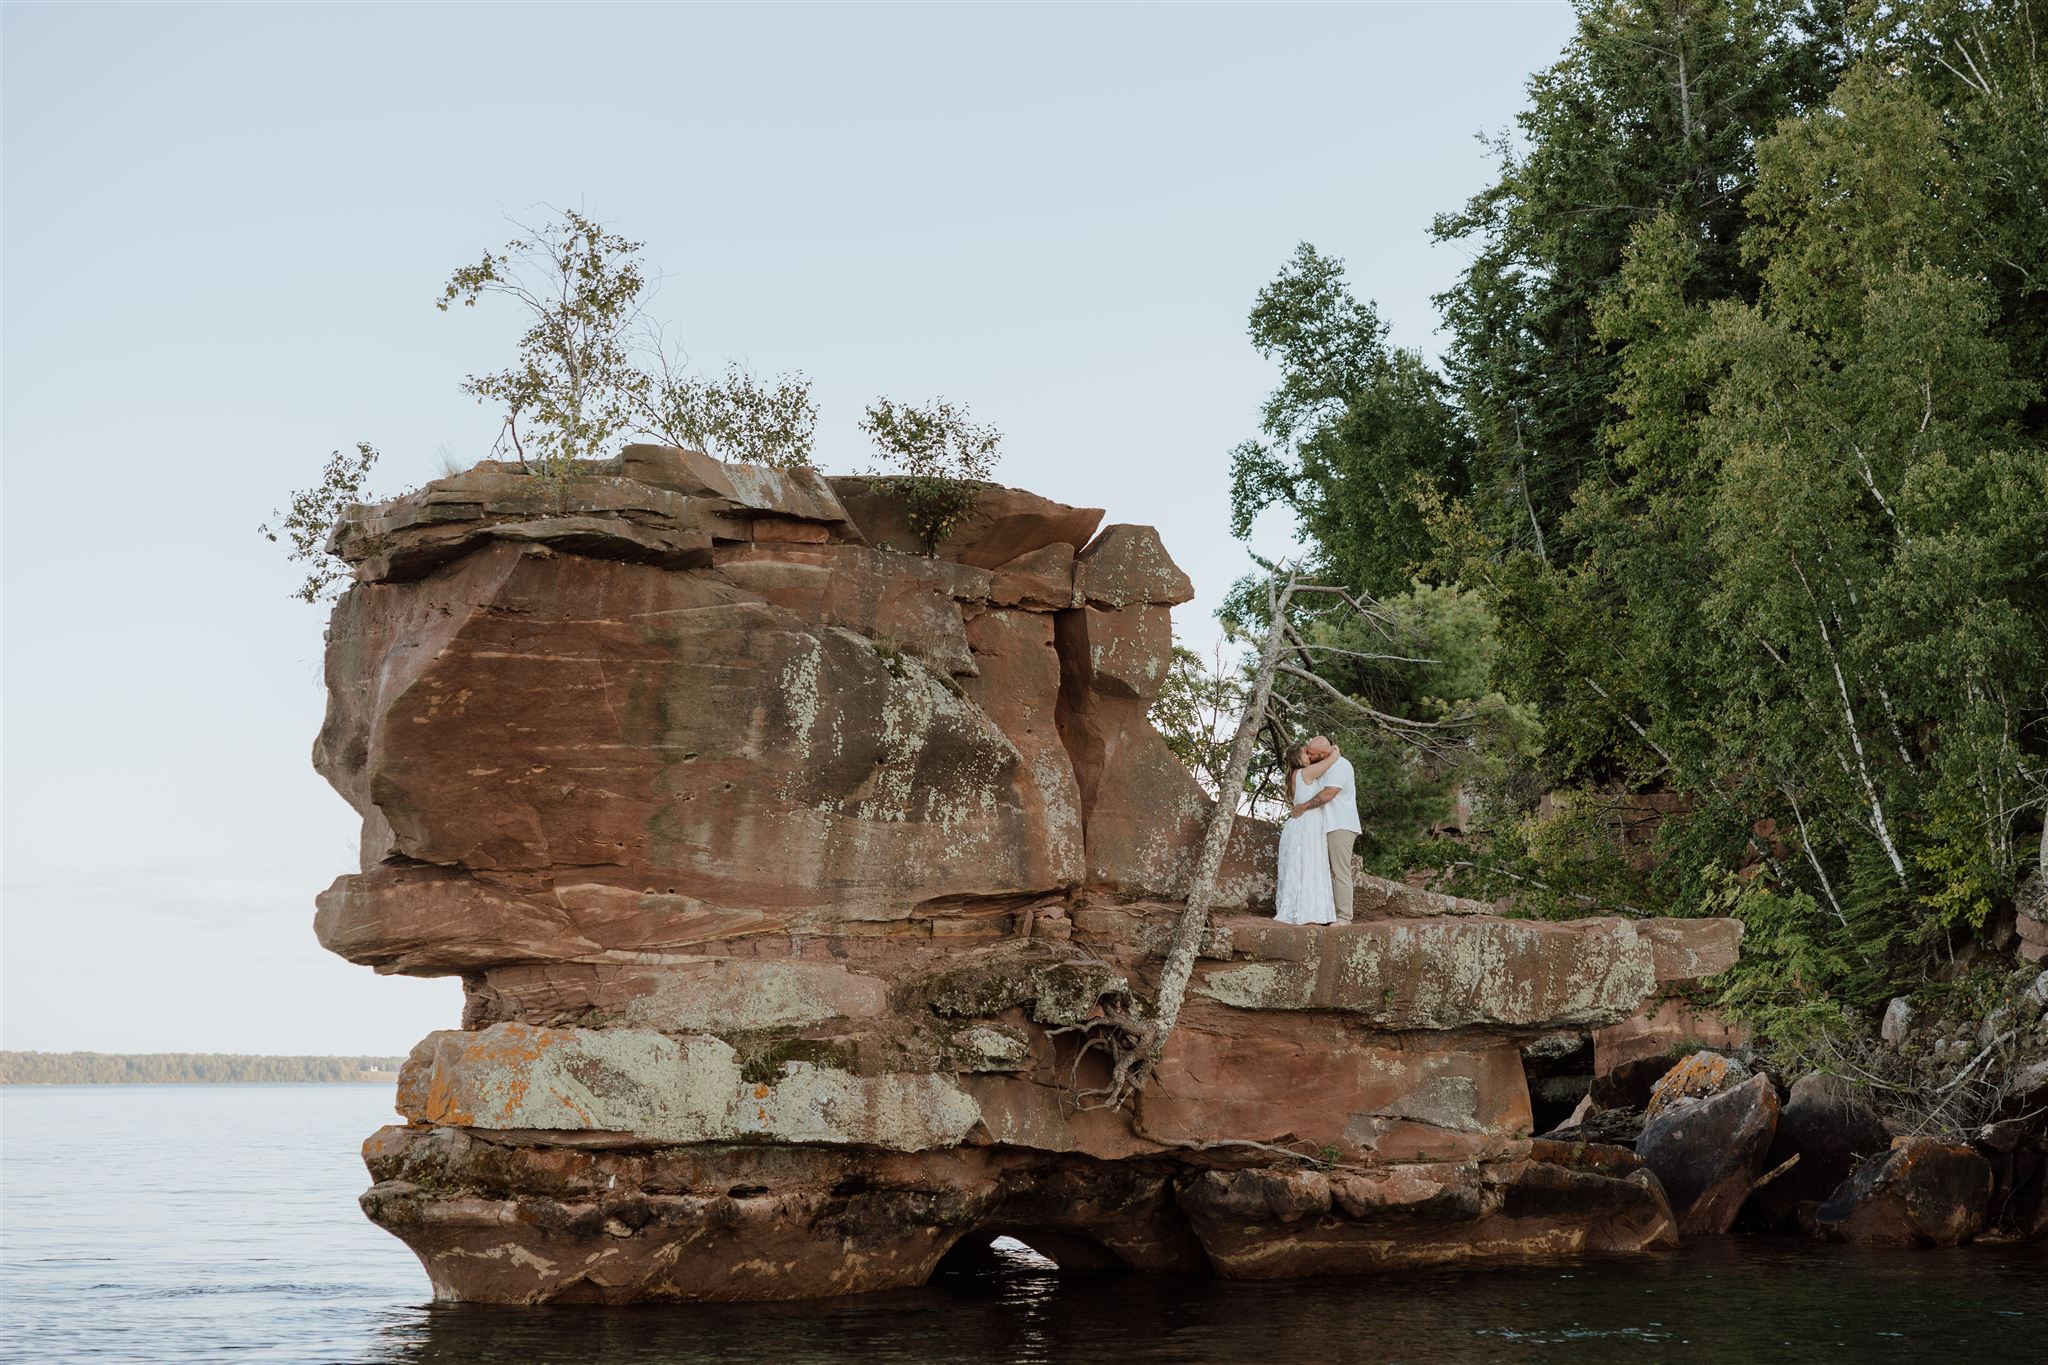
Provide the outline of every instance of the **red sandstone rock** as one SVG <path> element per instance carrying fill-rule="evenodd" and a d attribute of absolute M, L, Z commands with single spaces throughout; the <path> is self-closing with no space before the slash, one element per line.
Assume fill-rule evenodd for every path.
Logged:
<path fill-rule="evenodd" d="M 976 507 L 934 550 L 936 557 L 991 570 L 1051 545 L 1062 544 L 1077 548 L 1086 544 L 1101 521 L 1102 509 L 1073 508 L 1022 490 L 986 484 L 979 486 Z M 870 543 L 903 552 L 918 552 L 924 548 L 906 516 L 896 479 L 860 475 L 832 477 L 830 487 Z"/>
<path fill-rule="evenodd" d="M 1080 552 L 1075 563 L 1074 591 L 1077 602 L 1096 607 L 1119 608 L 1147 605 L 1178 605 L 1194 598 L 1192 583 L 1168 555 L 1154 527 L 1119 524 L 1108 526 Z"/>
<path fill-rule="evenodd" d="M 1181 1185 L 1177 1195 L 1219 1274 L 1232 1279 L 1263 1279 L 1322 1274 L 1349 1274 L 1461 1262 L 1643 1249 L 1677 1243 L 1668 1207 L 1654 1179 L 1646 1171 L 1619 1178 L 1594 1170 L 1534 1161 L 1495 1163 L 1489 1167 L 1412 1165 L 1364 1175 L 1303 1170 L 1209 1171 Z"/>
<path fill-rule="evenodd" d="M 646 445 L 552 483 L 488 466 L 351 517 L 338 537 L 364 580 L 336 607 L 329 638 L 330 705 L 314 761 L 363 816 L 362 867 L 322 895 L 315 930 L 332 950 L 381 970 L 464 976 L 464 1028 L 430 1035 L 405 1066 L 398 1101 L 409 1122 L 372 1137 L 365 1211 L 418 1252 L 440 1297 L 525 1303 L 798 1297 L 920 1284 L 944 1256 L 1010 1232 L 1064 1265 L 1268 1276 L 1666 1244 L 1672 1217 L 1654 1175 L 1599 1144 L 1533 1143 L 1520 1044 L 1540 1031 L 1616 1025 L 1667 981 L 1703 974 L 1734 947 L 1726 923 L 1506 922 L 1485 906 L 1367 879 L 1357 925 L 1303 930 L 1232 912 L 1213 923 L 1181 1027 L 1136 1112 L 1077 1106 L 1075 1090 L 1104 1083 L 1116 1018 L 1142 1018 L 1212 804 L 1148 724 L 1187 583 L 1146 527 L 1112 527 L 1090 543 L 1101 514 L 994 487 L 935 559 L 890 551 L 907 530 L 890 492 Z M 1221 882 L 1226 913 L 1270 899 L 1274 828 L 1240 818 Z M 1342 1157 L 1326 1172 L 1245 1142 Z"/>
<path fill-rule="evenodd" d="M 989 598 L 994 605 L 1048 611 L 1075 607 L 1074 584 L 1075 548 L 1060 541 L 1019 556 L 993 570 Z"/>
<path fill-rule="evenodd" d="M 1897 1137 L 1888 1151 L 1867 1159 L 1819 1208 L 1815 1218 L 1822 1233 L 1831 1239 L 1862 1246 L 1955 1245 L 1974 1236 L 1981 1227 L 1993 1184 L 1990 1164 L 1967 1146 L 1948 1144 L 1927 1136 Z"/>

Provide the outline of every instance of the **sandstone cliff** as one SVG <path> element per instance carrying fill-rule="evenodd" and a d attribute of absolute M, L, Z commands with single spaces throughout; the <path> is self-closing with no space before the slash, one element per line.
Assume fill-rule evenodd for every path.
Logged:
<path fill-rule="evenodd" d="M 404 1068 L 397 1123 L 369 1139 L 367 1213 L 417 1251 L 441 1297 L 506 1301 L 791 1298 L 921 1283 L 946 1254 L 1012 1233 L 1061 1264 L 1278 1276 L 1664 1243 L 1675 1235 L 1663 1191 L 1627 1151 L 1532 1141 L 1524 1045 L 1617 1024 L 1669 987 L 1728 965 L 1739 933 L 1725 921 L 1534 923 L 1366 878 L 1354 925 L 1292 928 L 1264 915 L 1273 831 L 1239 821 L 1218 918 L 1165 1062 L 1132 1113 L 1076 1108 L 1101 1058 L 1078 1055 L 1081 1028 L 1108 1003 L 1143 1010 L 1211 804 L 1145 719 L 1170 654 L 1170 609 L 1192 591 L 1151 530 L 994 485 L 934 557 L 921 557 L 888 484 L 721 464 L 695 452 L 638 446 L 556 483 L 488 464 L 344 519 L 333 542 L 358 576 L 329 627 L 329 708 L 314 762 L 363 817 L 361 865 L 318 898 L 321 943 L 379 971 L 464 978 L 463 1026 L 424 1039 Z"/>

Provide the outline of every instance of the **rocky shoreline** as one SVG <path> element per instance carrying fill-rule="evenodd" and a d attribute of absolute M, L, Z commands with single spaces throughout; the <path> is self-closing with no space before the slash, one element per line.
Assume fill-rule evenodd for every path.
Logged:
<path fill-rule="evenodd" d="M 1720 919 L 1539 921 L 1365 877 L 1348 925 L 1287 927 L 1269 919 L 1272 829 L 1240 818 L 1187 1006 L 1156 1076 L 1135 1105 L 1109 1112 L 1084 1102 L 1106 1066 L 1087 1041 L 1107 1010 L 1144 1011 L 1211 804 L 1146 720 L 1172 648 L 1170 608 L 1192 594 L 1153 531 L 995 485 L 933 556 L 919 555 L 890 484 L 718 463 L 697 452 L 642 446 L 554 480 L 488 464 L 344 518 L 333 543 L 357 573 L 328 630 L 329 707 L 314 762 L 363 817 L 361 865 L 318 898 L 321 943 L 378 971 L 463 978 L 462 1026 L 423 1039 L 401 1074 L 398 1122 L 368 1139 L 366 1213 L 418 1253 L 440 1299 L 515 1302 L 800 1298 L 920 1284 L 942 1263 L 1012 1234 L 1063 1266 L 1271 1278 L 1662 1245 L 1742 1204 L 1804 1101 L 1728 1067 L 1647 1115 L 1640 1143 L 1611 1141 L 1589 1106 L 1707 1027 L 1681 992 L 1734 962 L 1742 927 Z M 1694 1148 L 1704 1120 L 1739 1137 L 1739 1164 L 1667 1175 L 1664 1108 Z M 1942 1165 L 1916 1148 L 1859 1208 Z M 1575 1086 L 1588 1102 L 1577 1128 L 1535 1137 L 1566 1115 Z"/>

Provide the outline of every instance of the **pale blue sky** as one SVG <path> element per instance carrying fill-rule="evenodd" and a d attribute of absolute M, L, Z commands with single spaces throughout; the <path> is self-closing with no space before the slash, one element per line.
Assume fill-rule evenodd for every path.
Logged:
<path fill-rule="evenodd" d="M 960 400 L 1008 434 L 999 478 L 1159 528 L 1201 594 L 1177 616 L 1192 643 L 1213 638 L 1210 612 L 1246 560 L 1226 531 L 1227 450 L 1250 433 L 1272 374 L 1243 338 L 1247 306 L 1301 239 L 1342 256 L 1404 344 L 1434 349 L 1432 296 L 1457 274 L 1462 253 L 1428 244 L 1428 222 L 1485 183 L 1490 163 L 1474 134 L 1510 123 L 1528 73 L 1552 60 L 1571 28 L 1570 9 L 1559 3 L 1217 7 L 24 6 L 4 11 L 4 990 L 0 1044 L 35 1049 L 394 1052 L 457 1018 L 457 986 L 377 977 L 322 953 L 310 934 L 311 895 L 354 864 L 355 818 L 310 769 L 324 613 L 287 599 L 296 573 L 253 528 L 336 447 L 365 438 L 386 452 L 380 486 L 393 492 L 436 474 L 440 448 L 479 459 L 496 423 L 456 390 L 461 375 L 503 362 L 516 320 L 488 309 L 442 316 L 431 303 L 448 272 L 509 235 L 503 217 L 543 202 L 581 206 L 640 239 L 666 277 L 652 311 L 673 321 L 698 361 L 807 370 L 822 404 L 821 457 L 833 469 L 868 463 L 854 420 L 875 394 Z M 1260 544 L 1282 548 L 1289 528 L 1267 524 Z"/>

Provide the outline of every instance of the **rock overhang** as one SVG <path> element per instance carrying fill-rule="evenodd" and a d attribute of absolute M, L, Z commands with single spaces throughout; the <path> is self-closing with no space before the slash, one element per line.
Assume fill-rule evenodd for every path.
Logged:
<path fill-rule="evenodd" d="M 552 480 L 489 464 L 344 518 L 332 542 L 357 573 L 329 628 L 330 703 L 315 762 L 364 817 L 362 866 L 322 894 L 315 928 L 325 946 L 380 971 L 464 977 L 464 1025 L 423 1041 L 400 1086 L 406 1124 L 375 1138 L 368 1212 L 415 1247 L 444 1297 L 532 1300 L 777 1297 L 918 1282 L 955 1241 L 1022 1224 L 1129 1265 L 1255 1275 L 1660 1242 L 1670 1213 L 1642 1173 L 1573 1168 L 1531 1142 L 1518 1039 L 1623 1020 L 1658 991 L 1732 962 L 1741 927 L 1725 921 L 1528 921 L 1395 883 L 1361 879 L 1357 923 L 1303 931 L 1249 913 L 1270 897 L 1272 827 L 1239 818 L 1190 1004 L 1154 1084 L 1136 1108 L 1107 1114 L 1074 1104 L 1101 1066 L 1086 1040 L 1107 1007 L 1142 1010 L 1212 805 L 1148 722 L 1171 648 L 1170 609 L 1193 591 L 1152 530 L 993 484 L 933 556 L 912 553 L 898 485 L 721 464 L 698 452 L 640 445 Z M 1226 1233 L 1216 1219 L 1259 1168 L 1291 1190 L 1303 1172 L 1281 1150 L 1319 1153 L 1365 1175 L 1301 1195 L 1322 1231 L 1304 1227 L 1292 1204 Z M 1401 1246 L 1424 1184 L 1454 1217 L 1440 1239 Z M 1585 1206 L 1541 1228 L 1526 1213 L 1561 1190 Z M 565 1188 L 556 1176 L 594 1161 L 606 1183 Z M 1026 1189 L 1070 1191 L 1064 1214 Z"/>

